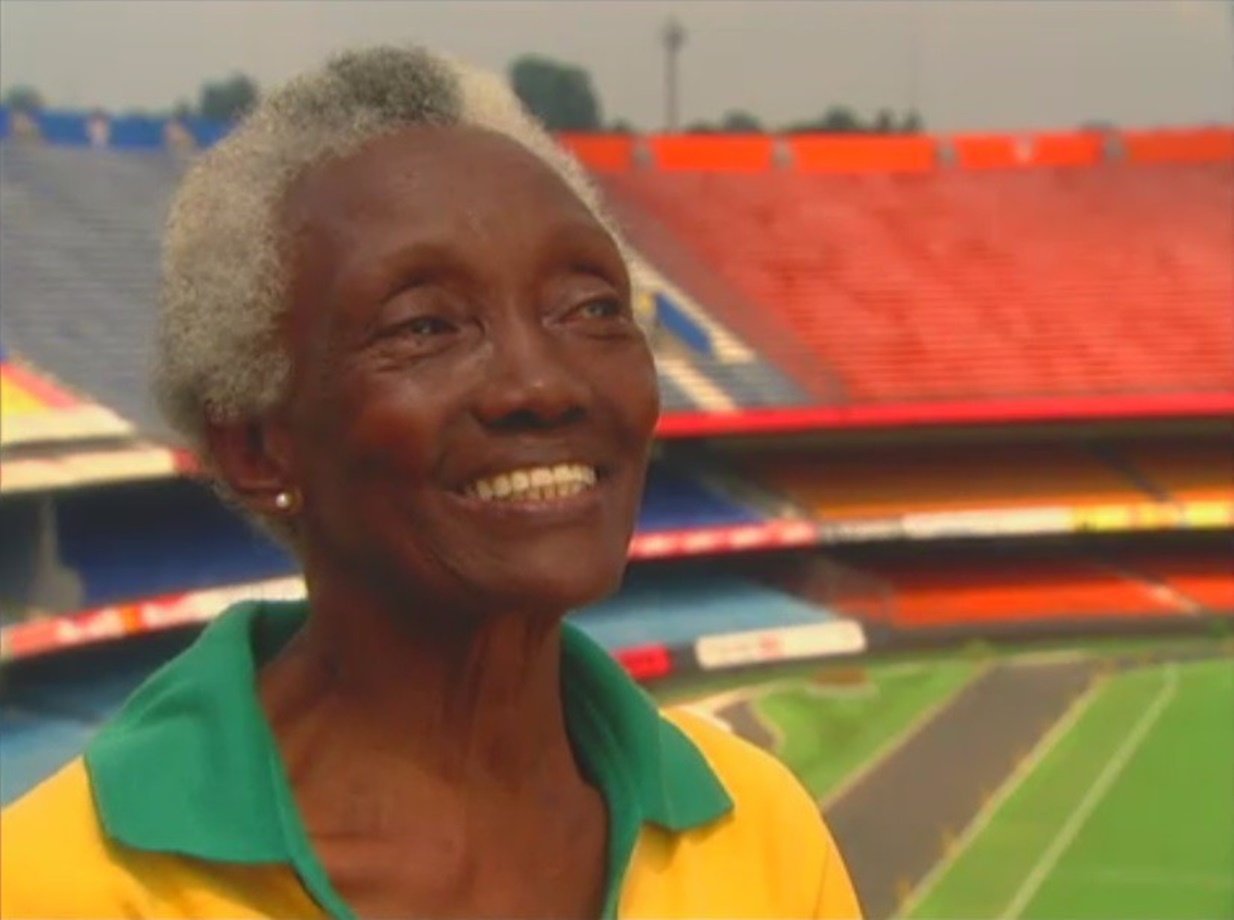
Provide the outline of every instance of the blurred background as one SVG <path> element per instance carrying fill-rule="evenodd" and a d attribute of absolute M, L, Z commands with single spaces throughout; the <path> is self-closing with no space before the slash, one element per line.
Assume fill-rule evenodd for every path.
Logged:
<path fill-rule="evenodd" d="M 135 686 L 235 597 L 296 595 L 302 590 L 290 558 L 223 507 L 154 411 L 147 392 L 162 219 L 179 175 L 272 85 L 345 46 L 394 41 L 420 42 L 507 74 L 519 95 L 592 172 L 633 244 L 637 307 L 651 327 L 664 406 L 652 470 L 622 592 L 574 616 L 661 700 L 699 708 L 786 761 L 818 801 L 846 852 L 869 917 L 1234 918 L 1234 4 L 1220 0 L 1157 2 L 146 3 L 2 0 L 0 25 L 0 800 L 10 801 L 75 754 Z"/>

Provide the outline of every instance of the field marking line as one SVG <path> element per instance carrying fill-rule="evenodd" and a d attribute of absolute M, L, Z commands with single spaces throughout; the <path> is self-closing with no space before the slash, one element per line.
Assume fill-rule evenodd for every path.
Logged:
<path fill-rule="evenodd" d="M 1027 756 L 1017 764 L 997 790 L 983 805 L 957 838 L 951 848 L 930 870 L 897 908 L 895 917 L 907 917 L 920 905 L 987 827 L 1002 807 L 1070 731 L 1092 704 L 1109 681 L 1106 675 L 1097 674 L 1063 714 L 1039 740 Z"/>
<path fill-rule="evenodd" d="M 1224 874 L 1197 872 L 1182 872 L 1149 868 L 1129 868 L 1114 867 L 1090 869 L 1079 871 L 1056 871 L 1056 875 L 1077 879 L 1096 879 L 1126 884 L 1135 883 L 1146 885 L 1156 885 L 1185 886 L 1223 891 L 1229 889 L 1234 889 L 1234 878 Z"/>
<path fill-rule="evenodd" d="M 1071 648 L 1060 648 L 1062 649 L 1036 650 L 1019 653 L 1013 653 L 1007 657 L 1010 664 L 1023 666 L 1036 666 L 1065 663 L 1075 663 L 1090 660 L 1092 656 L 1082 650 Z"/>
<path fill-rule="evenodd" d="M 949 692 L 922 711 L 905 727 L 882 744 L 856 768 L 848 774 L 828 793 L 818 803 L 820 810 L 826 811 L 886 760 L 919 734 L 949 706 L 962 692 L 994 668 L 994 662 L 982 662 L 974 668 L 973 673 Z"/>
<path fill-rule="evenodd" d="M 1179 682 L 1177 666 L 1171 665 L 1166 671 L 1166 678 L 1150 706 L 1144 711 L 1079 803 L 1035 865 L 1000 916 L 1004 920 L 1018 917 L 1038 891 L 1065 851 L 1071 844 L 1109 789 L 1122 773 L 1166 708 L 1176 695 Z"/>

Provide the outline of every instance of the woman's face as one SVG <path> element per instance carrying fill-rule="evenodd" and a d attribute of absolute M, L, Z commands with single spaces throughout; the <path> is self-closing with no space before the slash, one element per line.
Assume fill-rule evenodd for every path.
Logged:
<path fill-rule="evenodd" d="M 296 183 L 284 212 L 292 270 L 292 304 L 286 328 L 293 359 L 291 394 L 284 414 L 290 477 L 304 498 L 299 523 L 308 576 L 342 575 L 392 597 L 476 613 L 559 613 L 611 591 L 619 581 L 640 498 L 658 398 L 651 354 L 631 312 L 629 277 L 614 241 L 561 179 L 517 143 L 494 133 L 468 128 L 411 128 L 373 142 L 357 153 L 320 165 Z"/>

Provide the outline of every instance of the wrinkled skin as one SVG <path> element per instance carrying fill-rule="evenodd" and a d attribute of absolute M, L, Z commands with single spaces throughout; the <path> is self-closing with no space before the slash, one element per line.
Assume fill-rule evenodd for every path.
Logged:
<path fill-rule="evenodd" d="M 657 404 L 650 354 L 631 314 L 629 280 L 616 245 L 560 180 L 509 140 L 490 134 L 438 132 L 423 132 L 433 141 L 388 139 L 356 157 L 321 168 L 301 184 L 289 207 L 297 264 L 290 329 L 296 359 L 292 406 L 296 482 L 304 493 L 303 540 L 315 566 L 345 567 L 399 596 L 430 596 L 460 612 L 482 614 L 517 604 L 554 615 L 603 595 L 616 585 L 636 513 Z M 461 496 L 460 489 L 482 474 L 578 459 L 599 467 L 603 478 L 592 506 L 576 514 L 541 520 Z M 394 162 L 384 171 L 365 162 L 387 151 Z"/>
<path fill-rule="evenodd" d="M 603 888 L 606 821 L 603 799 L 583 778 L 565 731 L 558 666 L 558 624 L 567 611 L 611 592 L 619 581 L 639 502 L 658 404 L 652 357 L 631 313 L 629 277 L 614 241 L 560 178 L 510 139 L 472 128 L 411 128 L 385 137 L 302 175 L 285 204 L 284 222 L 292 285 L 284 332 L 293 359 L 288 400 L 265 420 L 210 426 L 210 442 L 222 475 L 254 509 L 272 512 L 277 492 L 291 488 L 301 498 L 291 518 L 310 591 L 310 623 L 260 675 L 260 692 L 314 846 L 339 891 L 361 915 L 490 916 L 585 916 L 597 913 Z M 589 464 L 600 471 L 595 489 L 549 506 L 506 505 L 464 495 L 469 482 L 512 469 L 571 462 Z"/>

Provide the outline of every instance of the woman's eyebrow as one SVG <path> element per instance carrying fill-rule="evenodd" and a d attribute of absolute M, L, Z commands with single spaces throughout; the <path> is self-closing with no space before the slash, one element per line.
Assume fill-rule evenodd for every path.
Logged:
<path fill-rule="evenodd" d="M 546 263 L 567 264 L 571 267 L 606 275 L 624 272 L 624 262 L 620 250 L 610 235 L 602 228 L 590 222 L 572 221 L 558 224 L 545 235 L 541 244 L 541 257 Z"/>
<path fill-rule="evenodd" d="M 355 250 L 340 271 L 336 287 L 366 301 L 388 296 L 407 283 L 414 275 L 421 274 L 426 281 L 437 277 L 465 274 L 468 270 L 465 260 L 461 259 L 453 247 L 441 241 L 430 239 L 419 239 L 392 245 L 384 249 L 375 251 L 371 248 Z"/>
<path fill-rule="evenodd" d="M 580 243 L 609 251 L 615 256 L 620 256 L 612 236 L 601 226 L 591 220 L 581 219 L 574 219 L 554 223 L 545 235 L 546 242 L 561 244 Z"/>

